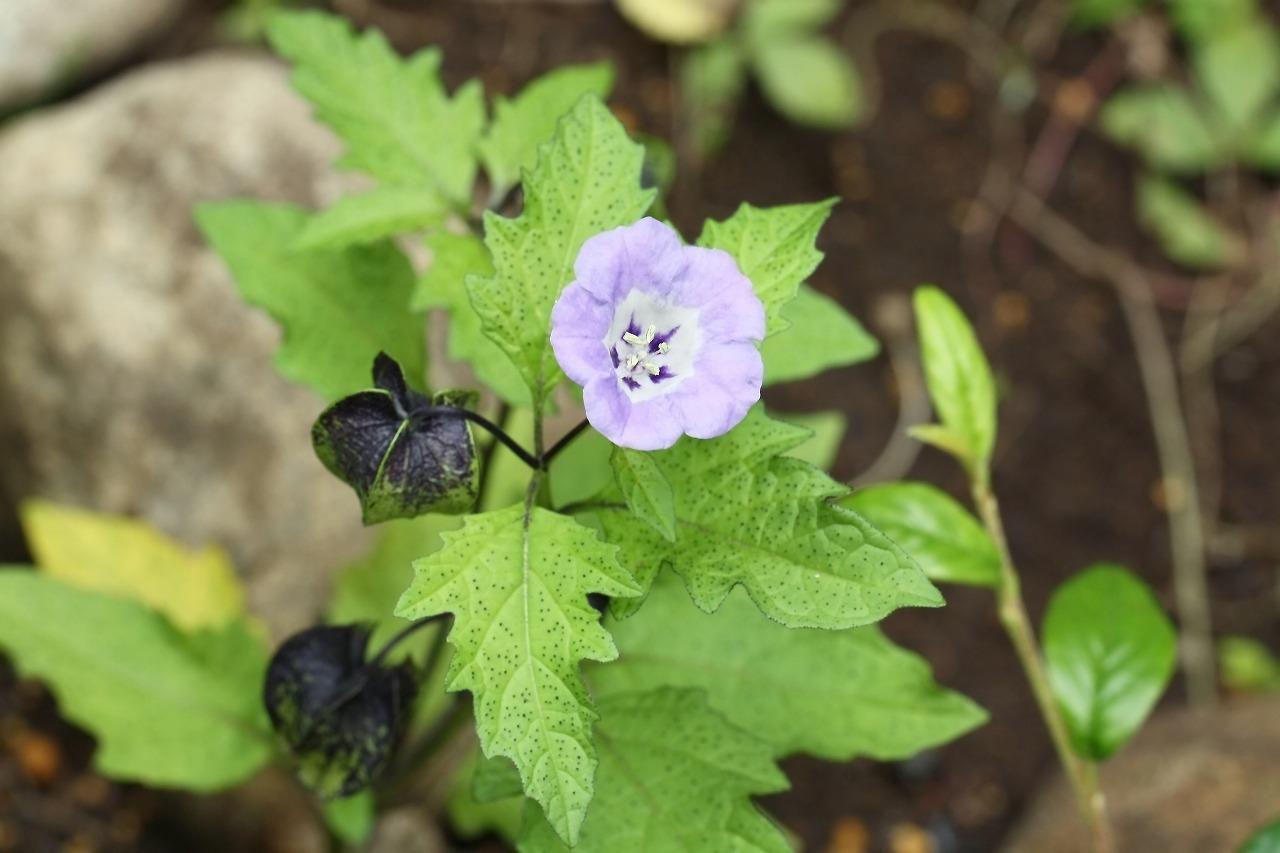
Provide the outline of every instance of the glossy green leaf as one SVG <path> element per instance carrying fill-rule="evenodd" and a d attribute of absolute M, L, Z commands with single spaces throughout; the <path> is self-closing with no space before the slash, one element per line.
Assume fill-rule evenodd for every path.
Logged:
<path fill-rule="evenodd" d="M 466 286 L 485 333 L 513 362 L 530 388 L 534 400 L 543 401 L 562 376 L 549 342 L 550 312 L 562 289 L 573 279 L 573 263 L 584 241 L 595 234 L 638 220 L 652 203 L 655 191 L 640 188 L 644 149 L 629 139 L 621 124 L 598 99 L 587 95 L 560 123 L 554 138 L 540 148 L 537 165 L 527 173 L 524 185 L 525 206 L 519 218 L 509 219 L 490 212 L 485 217 L 486 242 L 496 270 L 492 277 L 470 277 Z"/>
<path fill-rule="evenodd" d="M 985 481 L 996 436 L 996 389 L 991 369 L 971 325 L 954 301 L 943 291 L 931 284 L 917 288 L 914 298 L 916 320 L 926 381 L 934 406 L 950 440 L 960 443 L 953 450 L 970 471 L 971 477 Z"/>
<path fill-rule="evenodd" d="M 842 500 L 843 504 L 859 512 L 911 555 L 931 579 L 938 582 L 958 583 L 995 588 L 1000 583 L 1001 563 L 997 548 L 975 518 L 950 496 L 928 484 L 915 482 L 897 482 L 865 488 Z"/>
<path fill-rule="evenodd" d="M 1221 158 L 1221 150 L 1200 106 L 1182 89 L 1170 84 L 1150 84 L 1122 89 L 1105 102 L 1099 114 L 1099 123 L 1103 132 L 1117 143 L 1135 148 L 1153 168 L 1180 173 L 1200 173 L 1216 165 Z"/>
<path fill-rule="evenodd" d="M 901 606 L 940 606 L 943 600 L 912 560 L 856 512 L 828 504 L 828 498 L 844 495 L 847 489 L 803 461 L 784 456 L 807 439 L 806 430 L 769 419 L 756 407 L 738 427 L 721 437 L 707 441 L 685 438 L 669 450 L 649 454 L 670 483 L 675 498 L 676 541 L 670 542 L 627 510 L 607 508 L 597 513 L 608 539 L 620 546 L 620 559 L 646 587 L 663 564 L 670 564 L 685 582 L 695 603 L 707 613 L 716 610 L 735 586 L 742 585 L 763 613 L 790 627 L 844 628 L 874 622 Z"/>
<path fill-rule="evenodd" d="M 555 829 L 568 843 L 575 843 L 592 794 L 596 760 L 591 727 L 597 715 L 577 673 L 580 660 L 611 661 L 617 650 L 586 598 L 590 592 L 625 598 L 639 593 L 632 579 L 617 562 L 614 547 L 599 541 L 593 531 L 546 509 L 517 507 L 468 517 L 460 531 L 444 534 L 444 549 L 414 563 L 415 578 L 395 610 L 402 618 L 417 619 L 442 613 L 455 615 L 448 640 L 455 650 L 446 680 L 449 691 L 469 690 L 473 693 L 477 733 L 486 755 L 510 757 L 520 770 L 525 792 L 541 804 Z"/>
<path fill-rule="evenodd" d="M 1280 692 L 1280 662 L 1263 643 L 1251 638 L 1242 636 L 1225 636 L 1218 641 L 1217 654 L 1222 681 L 1229 689 L 1247 692 Z"/>
<path fill-rule="evenodd" d="M 1257 0 L 1166 0 L 1172 19 L 1183 37 L 1194 44 L 1211 37 L 1215 32 L 1225 29 L 1232 29 L 1254 18 L 1258 13 Z"/>
<path fill-rule="evenodd" d="M 609 625 L 620 650 L 620 660 L 612 664 L 590 668 L 589 678 L 598 695 L 672 685 L 704 690 L 712 707 L 731 722 L 767 742 L 776 758 L 801 752 L 834 761 L 848 761 L 863 755 L 880 760 L 902 759 L 951 740 L 981 724 L 987 715 L 965 697 L 937 686 L 924 660 L 894 645 L 874 626 L 838 631 L 787 628 L 764 617 L 740 590 L 731 594 L 714 614 L 704 614 L 692 605 L 674 575 L 662 573 L 644 605 L 634 617 Z"/>
<path fill-rule="evenodd" d="M 313 104 L 318 119 L 331 127 L 348 146 L 340 165 L 366 173 L 388 184 L 415 187 L 431 187 L 459 207 L 469 204 L 477 166 L 475 151 L 485 119 L 482 86 L 476 81 L 466 83 L 450 98 L 440 79 L 441 51 L 430 47 L 406 59 L 399 56 L 376 29 L 357 35 L 347 21 L 337 16 L 311 11 L 281 13 L 273 16 L 268 33 L 273 47 L 294 65 L 293 86 Z"/>
<path fill-rule="evenodd" d="M 214 791 L 243 782 L 269 761 L 274 742 L 259 698 L 267 654 L 258 636 L 241 620 L 219 630 L 185 636 L 142 604 L 68 586 L 50 577 L 14 568 L 0 569 L 0 647 L 23 676 L 44 680 L 57 698 L 60 714 L 94 734 L 98 742 L 94 765 L 105 775 L 155 786 Z"/>
<path fill-rule="evenodd" d="M 448 213 L 448 205 L 432 190 L 423 187 L 381 186 L 360 194 L 343 197 L 330 207 L 312 216 L 298 235 L 295 245 L 297 249 L 336 249 L 355 244 L 365 244 L 440 223 Z"/>
<path fill-rule="evenodd" d="M 368 839 L 373 830 L 376 819 L 376 807 L 372 789 L 368 789 L 349 797 L 333 799 L 323 803 L 322 807 L 325 824 L 334 836 L 347 845 L 360 846 Z"/>
<path fill-rule="evenodd" d="M 1280 853 L 1280 820 L 1279 820 L 1263 828 L 1253 835 L 1240 849 L 1239 853 Z"/>
<path fill-rule="evenodd" d="M 1140 222 L 1157 238 L 1169 258 L 1190 267 L 1214 269 L 1240 262 L 1244 253 L 1243 241 L 1213 217 L 1195 197 L 1170 180 L 1150 174 L 1142 177 L 1137 186 L 1137 205 Z"/>
<path fill-rule="evenodd" d="M 284 376 L 311 387 L 329 401 L 368 387 L 368 368 L 379 352 L 386 352 L 399 362 L 411 379 L 424 375 L 425 351 L 421 319 L 408 309 L 414 274 L 405 256 L 389 241 L 329 251 L 301 252 L 293 247 L 308 218 L 306 213 L 292 206 L 243 201 L 204 203 L 196 209 L 196 220 L 206 239 L 229 267 L 246 302 L 267 311 L 282 326 L 285 336 L 276 356 L 276 365 Z"/>
<path fill-rule="evenodd" d="M 818 266 L 823 256 L 814 243 L 837 200 L 829 199 L 821 202 L 761 208 L 743 203 L 732 216 L 722 222 L 708 219 L 698 240 L 699 246 L 724 250 L 734 257 L 743 273 L 749 279 L 765 307 L 770 335 L 789 327 L 782 309 L 797 296 L 800 286 Z"/>
<path fill-rule="evenodd" d="M 691 851 L 733 851 L 737 853 L 790 853 L 791 846 L 778 828 L 752 804 L 750 797 L 785 790 L 788 782 L 773 761 L 767 744 L 733 725 L 711 709 L 701 693 L 692 690 L 660 689 L 649 692 L 616 694 L 601 700 L 598 729 L 601 754 L 596 796 L 573 853 L 687 853 Z M 539 812 L 529 809 L 518 848 L 523 853 L 567 850 Z"/>
<path fill-rule="evenodd" d="M 512 99 L 495 98 L 493 122 L 478 146 L 481 159 L 491 183 L 490 194 L 495 199 L 502 198 L 520 179 L 522 170 L 534 168 L 538 147 L 551 138 L 561 117 L 571 111 L 584 95 L 593 95 L 602 100 L 606 99 L 613 85 L 613 70 L 609 64 L 599 63 L 589 65 L 563 66 L 533 81 Z"/>
<path fill-rule="evenodd" d="M 1242 155 L 1251 165 L 1274 174 L 1280 171 L 1280 111 L 1275 111 L 1261 120 L 1243 144 Z"/>
<path fill-rule="evenodd" d="M 1168 684 L 1175 665 L 1177 638 L 1174 628 L 1146 584 L 1122 567 L 1101 563 L 1082 572 L 1059 588 L 1051 599 L 1042 629 L 1045 662 L 1052 690 L 1064 714 L 1075 750 L 1091 760 L 1105 760 L 1135 734 Z"/>
<path fill-rule="evenodd" d="M 676 541 L 675 499 L 673 489 L 662 470 L 650 454 L 616 446 L 611 456 L 611 463 L 618 486 L 631 511 L 640 519 L 648 524 L 670 542 Z"/>
<path fill-rule="evenodd" d="M 834 300 L 806 285 L 801 285 L 794 298 L 783 306 L 781 312 L 784 323 L 791 324 L 779 333 L 766 338 L 761 347 L 765 370 L 764 385 L 769 385 L 809 378 L 829 369 L 855 364 L 874 358 L 879 352 L 878 342 L 866 332 L 862 325 Z"/>
<path fill-rule="evenodd" d="M 1230 128 L 1237 131 L 1247 128 L 1258 119 L 1262 109 L 1275 102 L 1280 86 L 1280 41 L 1265 19 L 1243 21 L 1233 28 L 1215 31 L 1212 36 L 1200 42 L 1192 54 L 1192 62 L 1197 80 L 1218 112 Z"/>
<path fill-rule="evenodd" d="M 1072 18 L 1079 25 L 1085 27 L 1098 27 L 1108 25 L 1130 16 L 1142 8 L 1147 4 L 1147 0 L 1072 0 L 1071 7 Z"/>
<path fill-rule="evenodd" d="M 845 0 L 752 0 L 744 6 L 742 26 L 748 42 L 754 45 L 815 30 L 831 22 L 841 10 Z"/>
<path fill-rule="evenodd" d="M 800 124 L 835 129 L 850 126 L 861 112 L 863 100 L 861 81 L 851 59 L 832 42 L 820 37 L 793 36 L 789 38 L 767 41 L 757 46 L 752 55 L 752 64 L 767 100 L 786 117 Z"/>
<path fill-rule="evenodd" d="M 696 151 L 705 158 L 719 150 L 728 142 L 737 110 L 747 79 L 747 66 L 738 44 L 734 40 L 723 39 L 714 41 L 685 52 L 679 61 L 678 77 L 682 102 L 682 115 Z"/>

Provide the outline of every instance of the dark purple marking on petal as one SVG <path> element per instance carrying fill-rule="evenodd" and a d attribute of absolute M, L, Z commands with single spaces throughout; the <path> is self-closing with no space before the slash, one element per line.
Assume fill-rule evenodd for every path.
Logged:
<path fill-rule="evenodd" d="M 648 377 L 651 383 L 657 384 L 676 375 L 668 370 L 668 367 L 665 365 L 660 366 L 658 374 L 648 374 Z"/>
<path fill-rule="evenodd" d="M 668 342 L 679 330 L 679 325 L 667 332 L 656 335 L 649 345 L 648 350 L 650 354 L 654 354 L 658 353 L 660 344 Z"/>
<path fill-rule="evenodd" d="M 621 381 L 631 390 L 637 390 L 641 387 L 639 382 L 630 377 L 621 377 Z"/>
<path fill-rule="evenodd" d="M 635 336 L 641 336 L 641 329 L 633 314 L 626 331 Z"/>
<path fill-rule="evenodd" d="M 620 364 L 620 359 L 618 354 L 616 345 L 610 348 L 610 353 L 613 367 L 616 369 Z"/>

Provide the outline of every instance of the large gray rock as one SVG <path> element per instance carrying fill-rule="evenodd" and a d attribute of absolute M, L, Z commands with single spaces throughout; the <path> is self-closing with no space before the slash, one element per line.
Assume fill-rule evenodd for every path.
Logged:
<path fill-rule="evenodd" d="M 128 55 L 174 20 L 185 5 L 184 0 L 0 0 L 0 111 L 34 100 Z"/>
<path fill-rule="evenodd" d="M 217 543 L 227 548 L 250 583 L 251 603 L 279 632 L 310 620 L 325 595 L 329 570 L 365 546 L 356 498 L 322 468 L 310 449 L 309 426 L 323 405 L 316 396 L 279 378 L 271 364 L 280 333 L 271 319 L 242 303 L 223 264 L 203 243 L 189 212 L 199 200 L 244 196 L 317 205 L 342 190 L 329 165 L 340 147 L 288 88 L 284 68 L 262 57 L 213 55 L 138 71 L 65 107 L 36 113 L 0 134 L 0 445 L 0 503 L 35 496 L 139 516 L 192 543 Z"/>
<path fill-rule="evenodd" d="M 1236 850 L 1254 831 L 1280 817 L 1280 696 L 1239 699 L 1213 710 L 1182 710 L 1159 715 L 1148 724 L 1131 743 L 1102 767 L 1101 777 L 1115 829 L 1117 850 L 1169 853 L 1229 853 Z M 1090 849 L 1089 839 L 1065 782 L 1060 779 L 1036 801 L 1006 847 L 1006 853 L 1079 853 Z"/>

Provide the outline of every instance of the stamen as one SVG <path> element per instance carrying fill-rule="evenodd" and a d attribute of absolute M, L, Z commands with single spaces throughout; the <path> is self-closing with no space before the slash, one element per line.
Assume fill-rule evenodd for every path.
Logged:
<path fill-rule="evenodd" d="M 640 355 L 634 355 L 629 356 L 626 362 L 628 372 L 629 371 L 633 371 L 640 362 Z"/>
<path fill-rule="evenodd" d="M 623 341 L 633 346 L 638 346 L 645 342 L 643 340 L 640 336 L 629 331 L 625 331 L 622 336 Z"/>
<path fill-rule="evenodd" d="M 651 362 L 647 362 L 642 365 L 649 375 L 654 376 L 660 375 L 661 367 Z"/>
<path fill-rule="evenodd" d="M 656 325 L 650 324 L 647 328 L 642 343 L 647 346 L 648 344 L 652 342 L 657 333 Z"/>
<path fill-rule="evenodd" d="M 663 341 L 658 344 L 657 350 L 659 354 L 666 354 L 669 349 L 669 344 L 665 341 Z"/>

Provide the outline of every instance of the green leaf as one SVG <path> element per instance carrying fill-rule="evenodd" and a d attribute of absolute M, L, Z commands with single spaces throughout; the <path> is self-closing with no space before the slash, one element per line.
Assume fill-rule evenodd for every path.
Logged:
<path fill-rule="evenodd" d="M 1194 44 L 1211 37 L 1215 32 L 1225 29 L 1232 29 L 1256 17 L 1258 13 L 1256 0 L 1166 0 L 1172 19 L 1184 38 Z"/>
<path fill-rule="evenodd" d="M 1103 133 L 1119 144 L 1136 148 L 1152 168 L 1184 174 L 1202 172 L 1214 166 L 1221 158 L 1220 148 L 1200 108 L 1181 88 L 1168 84 L 1152 84 L 1122 89 L 1105 102 L 1099 116 L 1099 123 Z"/>
<path fill-rule="evenodd" d="M 647 587 L 662 564 L 668 563 L 683 577 L 695 604 L 708 613 L 719 607 L 734 586 L 742 585 L 764 614 L 790 627 L 844 628 L 874 622 L 901 606 L 940 606 L 943 600 L 911 559 L 854 511 L 829 505 L 828 498 L 845 494 L 845 488 L 805 462 L 782 455 L 806 441 L 806 430 L 771 420 L 757 406 L 738 427 L 722 437 L 706 441 L 684 438 L 672 449 L 650 454 L 673 488 L 678 533 L 673 544 L 625 509 L 604 509 L 597 513 L 609 540 L 619 545 L 621 559 Z"/>
<path fill-rule="evenodd" d="M 448 637 L 455 650 L 447 678 L 448 690 L 473 692 L 477 732 L 486 755 L 510 757 L 519 768 L 526 793 L 542 805 L 557 832 L 571 844 L 575 842 L 591 796 L 596 761 L 591 728 L 596 715 L 577 671 L 580 660 L 609 661 L 618 653 L 586 597 L 591 592 L 624 597 L 638 594 L 633 580 L 617 562 L 614 547 L 599 541 L 593 531 L 546 509 L 517 507 L 468 517 L 460 531 L 444 534 L 445 549 L 414 563 L 416 578 L 402 597 L 395 613 L 410 620 L 451 612 L 456 620 Z"/>
<path fill-rule="evenodd" d="M 57 698 L 61 714 L 94 734 L 99 744 L 94 763 L 104 775 L 156 786 L 208 791 L 229 787 L 247 779 L 271 758 L 273 742 L 259 698 L 267 656 L 260 640 L 241 620 L 217 631 L 185 636 L 141 604 L 67 586 L 52 578 L 20 569 L 0 569 L 0 646 L 24 676 L 45 680 Z"/>
<path fill-rule="evenodd" d="M 139 602 L 165 616 L 176 626 L 186 632 L 226 627 L 245 613 L 244 590 L 226 553 L 217 548 L 190 549 L 141 521 L 31 499 L 20 506 L 20 517 L 27 545 L 37 565 L 46 574 L 68 585 Z"/>
<path fill-rule="evenodd" d="M 784 305 L 781 311 L 783 322 L 791 326 L 767 338 L 761 347 L 765 370 L 764 385 L 769 385 L 809 378 L 829 369 L 855 364 L 875 357 L 879 350 L 878 342 L 865 331 L 861 324 L 832 299 L 805 285 L 801 285 L 792 301 Z"/>
<path fill-rule="evenodd" d="M 330 800 L 322 804 L 323 815 L 325 823 L 334 836 L 346 844 L 357 847 L 363 844 L 372 833 L 376 819 L 376 809 L 372 789 L 367 789 L 353 796 Z"/>
<path fill-rule="evenodd" d="M 520 179 L 522 170 L 534 168 L 539 146 L 551 138 L 561 117 L 571 111 L 584 95 L 593 95 L 602 100 L 606 99 L 613 85 L 613 69 L 607 62 L 588 65 L 563 66 L 533 81 L 513 99 L 495 98 L 493 123 L 477 148 L 491 183 L 491 198 L 502 198 Z"/>
<path fill-rule="evenodd" d="M 1042 627 L 1045 661 L 1052 690 L 1065 716 L 1075 750 L 1091 760 L 1105 760 L 1134 735 L 1169 682 L 1176 660 L 1176 632 L 1146 584 L 1122 567 L 1100 563 L 1082 572 L 1059 588 L 1052 597 Z"/>
<path fill-rule="evenodd" d="M 671 686 L 705 689 L 711 706 L 734 724 L 767 742 L 776 758 L 800 752 L 837 762 L 863 756 L 884 760 L 902 759 L 951 740 L 983 723 L 987 715 L 966 698 L 936 685 L 924 660 L 894 645 L 874 626 L 838 631 L 786 628 L 764 617 L 740 591 L 731 594 L 714 614 L 703 614 L 691 604 L 674 576 L 665 572 L 654 585 L 643 608 L 634 617 L 609 625 L 621 651 L 618 663 L 590 668 L 589 678 L 598 695 Z"/>
<path fill-rule="evenodd" d="M 346 566 L 337 574 L 333 596 L 326 613 L 326 621 L 332 624 L 372 623 L 377 626 L 370 641 L 371 646 L 378 648 L 409 623 L 393 614 L 398 599 L 413 578 L 412 564 L 414 560 L 438 551 L 443 543 L 442 534 L 455 529 L 461 524 L 458 516 L 426 515 L 413 519 L 388 521 L 379 527 L 381 533 L 375 545 L 366 556 Z"/>
<path fill-rule="evenodd" d="M 1280 172 L 1280 110 L 1266 117 L 1247 138 L 1243 145 L 1242 156 L 1253 166 L 1272 173 Z"/>
<path fill-rule="evenodd" d="M 800 124 L 835 129 L 850 126 L 861 112 L 863 99 L 861 84 L 856 68 L 842 50 L 822 37 L 792 36 L 786 38 L 769 40 L 757 46 L 752 55 L 752 65 L 758 77 L 766 99 L 787 118 Z"/>
<path fill-rule="evenodd" d="M 364 172 L 387 184 L 435 188 L 443 197 L 461 208 L 469 203 L 476 170 L 475 150 L 485 120 L 482 88 L 476 80 L 465 84 L 450 99 L 439 78 L 441 55 L 437 49 L 426 49 L 407 59 L 400 58 L 375 29 L 358 36 L 344 18 L 317 12 L 288 12 L 273 16 L 268 35 L 274 48 L 294 64 L 293 85 L 313 105 L 318 119 L 331 127 L 348 147 L 339 165 Z"/>
<path fill-rule="evenodd" d="M 996 546 L 974 517 L 952 498 L 934 487 L 924 483 L 901 482 L 873 486 L 859 490 L 842 501 L 844 505 L 861 513 L 916 560 L 931 580 L 995 588 L 1000 583 L 1001 561 Z"/>
<path fill-rule="evenodd" d="M 914 304 L 926 383 L 942 424 L 948 431 L 950 439 L 960 442 L 958 455 L 974 479 L 985 482 L 996 435 L 996 394 L 994 378 L 972 327 L 959 308 L 947 294 L 935 286 L 926 285 L 915 289 Z"/>
<path fill-rule="evenodd" d="M 479 316 L 472 306 L 465 283 L 469 275 L 493 276 L 493 265 L 482 238 L 470 234 L 460 235 L 438 230 L 427 237 L 426 244 L 432 254 L 432 261 L 416 285 L 412 301 L 414 310 L 443 309 L 448 311 L 450 320 L 447 334 L 449 359 L 469 364 L 477 378 L 508 403 L 515 406 L 531 405 L 529 390 L 519 372 L 504 352 L 484 334 Z"/>
<path fill-rule="evenodd" d="M 299 252 L 293 246 L 307 219 L 307 214 L 292 206 L 240 201 L 201 204 L 196 211 L 196 221 L 206 239 L 227 264 L 245 301 L 267 311 L 284 329 L 284 340 L 276 356 L 277 367 L 287 378 L 309 386 L 329 401 L 368 387 L 368 366 L 379 352 L 387 352 L 399 362 L 412 379 L 425 373 L 424 335 L 420 318 L 407 309 L 414 275 L 406 257 L 389 241 L 331 251 Z"/>
<path fill-rule="evenodd" d="M 621 447 L 615 447 L 611 457 L 611 463 L 617 483 L 631 511 L 671 543 L 676 541 L 675 499 L 672 487 L 661 469 L 649 454 Z"/>
<path fill-rule="evenodd" d="M 1262 108 L 1275 101 L 1280 82 L 1280 45 L 1274 31 L 1264 19 L 1243 21 L 1235 27 L 1215 31 L 1212 36 L 1198 43 L 1192 54 L 1192 65 L 1198 82 L 1230 129 L 1237 132 L 1246 129 L 1258 118 Z"/>
<path fill-rule="evenodd" d="M 1223 683 L 1231 690 L 1250 692 L 1280 692 L 1280 663 L 1265 645 L 1254 639 L 1242 636 L 1225 636 L 1218 641 L 1217 648 L 1219 667 Z"/>
<path fill-rule="evenodd" d="M 1140 179 L 1137 189 L 1137 205 L 1140 222 L 1157 238 L 1166 254 L 1173 260 L 1190 267 L 1212 269 L 1240 262 L 1244 253 L 1243 241 L 1212 216 L 1192 195 L 1170 180 L 1149 173 Z"/>
<path fill-rule="evenodd" d="M 652 203 L 655 191 L 640 188 L 644 149 L 629 139 L 621 124 L 596 97 L 587 96 L 561 120 L 554 138 L 540 148 L 537 165 L 526 174 L 524 185 L 525 208 L 517 219 L 507 219 L 491 212 L 485 216 L 486 241 L 496 270 L 492 277 L 470 277 L 466 286 L 485 333 L 511 359 L 530 388 L 534 401 L 543 402 L 562 376 L 549 345 L 550 312 L 562 289 L 572 280 L 574 260 L 586 239 L 601 232 L 636 221 Z"/>
<path fill-rule="evenodd" d="M 522 795 L 491 799 L 478 797 L 476 781 L 483 768 L 490 768 L 498 760 L 486 759 L 477 748 L 453 778 L 446 805 L 451 827 L 465 840 L 477 839 L 488 833 L 495 833 L 513 845 L 522 827 L 525 799 Z M 512 768 L 511 772 L 516 776 L 516 794 L 520 794 L 518 773 Z"/>
<path fill-rule="evenodd" d="M 553 507 L 558 508 L 594 498 L 605 488 L 615 481 L 609 460 L 616 446 L 594 430 L 588 429 L 553 459 L 549 474 L 551 499 Z"/>
<path fill-rule="evenodd" d="M 1098 27 L 1105 26 L 1130 16 L 1145 6 L 1148 0 L 1073 0 L 1071 14 L 1077 25 L 1084 27 Z"/>
<path fill-rule="evenodd" d="M 821 411 L 810 413 L 788 413 L 783 416 L 785 420 L 810 432 L 812 436 L 792 450 L 787 454 L 824 471 L 830 470 L 834 464 L 849 423 L 843 413 L 836 411 Z"/>
<path fill-rule="evenodd" d="M 741 853 L 790 853 L 791 846 L 777 827 L 756 808 L 749 797 L 787 789 L 786 779 L 773 762 L 768 745 L 731 724 L 707 705 L 704 695 L 694 690 L 660 689 L 649 692 L 616 694 L 601 700 L 598 729 L 601 752 L 595 800 L 583 826 L 581 839 L 573 853 L 685 853 L 689 851 L 737 851 Z M 528 810 L 519 848 L 524 853 L 567 850 L 541 815 Z"/>
<path fill-rule="evenodd" d="M 698 242 L 699 246 L 724 250 L 734 257 L 744 275 L 751 280 L 756 293 L 765 307 L 768 324 L 767 331 L 771 335 L 788 327 L 782 308 L 796 297 L 800 286 L 816 268 L 823 257 L 814 242 L 838 199 L 829 199 L 815 203 L 759 208 L 743 203 L 731 217 L 722 222 L 707 220 Z"/>
<path fill-rule="evenodd" d="M 382 186 L 361 194 L 341 198 L 335 204 L 311 217 L 296 240 L 295 247 L 304 250 L 342 248 L 349 245 L 369 243 L 440 223 L 448 214 L 448 207 L 433 191 L 420 187 Z"/>
<path fill-rule="evenodd" d="M 737 110 L 747 79 L 746 61 L 737 43 L 729 39 L 713 41 L 685 52 L 679 61 L 678 78 L 682 103 L 681 116 L 688 125 L 688 132 L 695 150 L 705 157 L 717 152 L 728 142 Z"/>
<path fill-rule="evenodd" d="M 1240 849 L 1239 853 L 1280 853 L 1280 820 L 1265 827 L 1252 836 Z"/>

